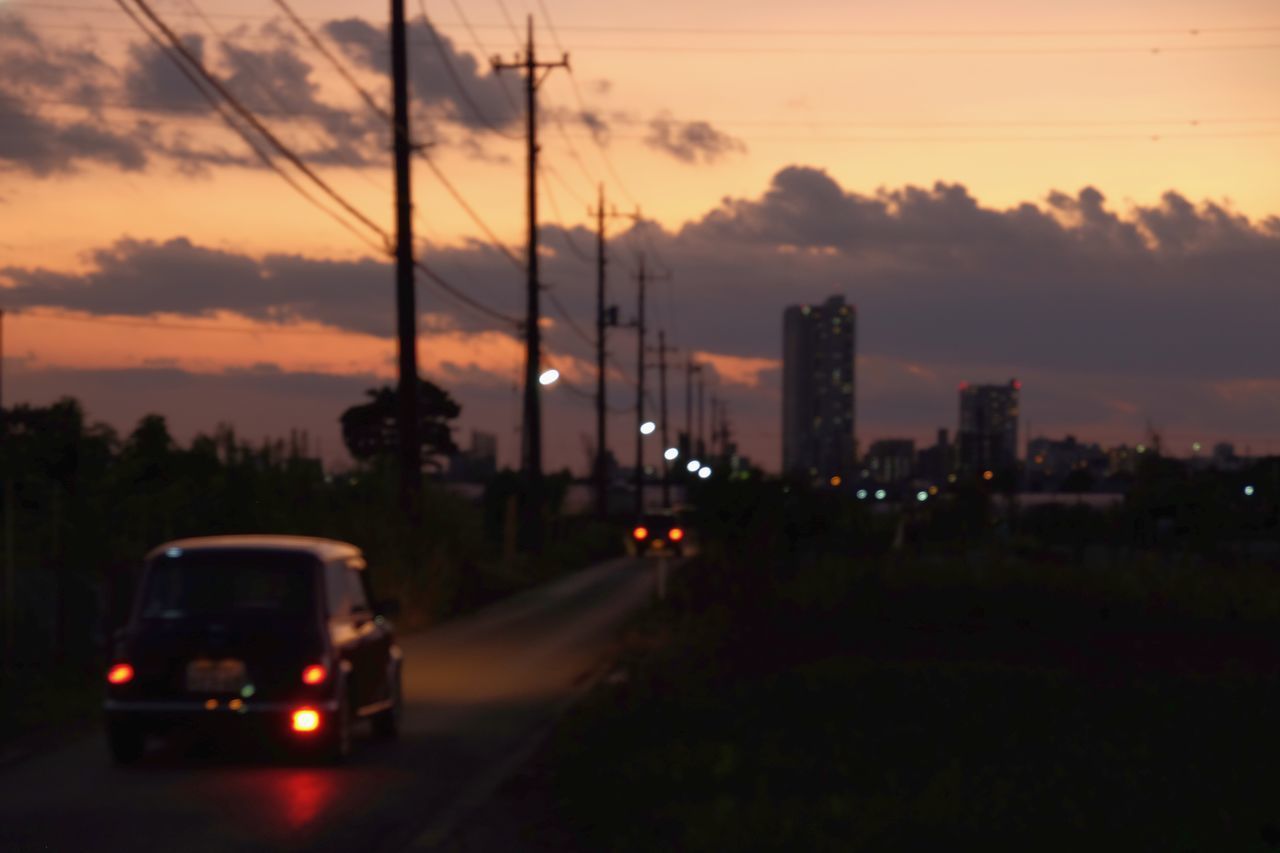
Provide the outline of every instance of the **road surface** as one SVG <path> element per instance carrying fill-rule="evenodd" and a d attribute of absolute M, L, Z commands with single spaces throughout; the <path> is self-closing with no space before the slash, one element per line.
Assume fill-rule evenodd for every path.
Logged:
<path fill-rule="evenodd" d="M 215 750 L 211 756 L 183 744 L 160 746 L 133 768 L 111 766 L 102 737 L 84 737 L 55 751 L 0 768 L 0 851 L 132 851 L 400 850 L 439 837 L 449 824 L 555 715 L 600 664 L 622 620 L 654 595 L 654 563 L 619 557 L 422 634 L 400 639 L 405 650 L 403 734 L 398 742 L 381 742 L 362 731 L 351 759 L 340 767 L 319 767 L 263 758 L 245 750 Z"/>

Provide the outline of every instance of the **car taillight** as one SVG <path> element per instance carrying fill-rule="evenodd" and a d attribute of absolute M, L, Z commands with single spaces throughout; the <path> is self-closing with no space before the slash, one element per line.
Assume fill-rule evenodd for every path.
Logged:
<path fill-rule="evenodd" d="M 293 731 L 300 733 L 309 733 L 314 732 L 320 728 L 320 715 L 316 710 L 309 708 L 302 708 L 295 711 L 292 716 L 291 723 Z"/>
<path fill-rule="evenodd" d="M 108 669 L 107 679 L 110 684 L 117 685 L 121 685 L 127 683 L 132 680 L 135 674 L 133 667 L 127 663 L 117 663 Z"/>
<path fill-rule="evenodd" d="M 327 669 L 322 665 L 315 664 L 305 667 L 302 673 L 302 680 L 304 684 L 311 685 L 317 685 L 323 683 L 327 677 Z"/>
<path fill-rule="evenodd" d="M 678 528 L 672 528 L 669 532 L 669 539 L 673 541 L 681 541 L 684 535 L 682 529 Z"/>
<path fill-rule="evenodd" d="M 633 531 L 634 538 L 638 540 L 642 540 L 646 538 L 649 533 L 646 527 L 638 526 Z"/>

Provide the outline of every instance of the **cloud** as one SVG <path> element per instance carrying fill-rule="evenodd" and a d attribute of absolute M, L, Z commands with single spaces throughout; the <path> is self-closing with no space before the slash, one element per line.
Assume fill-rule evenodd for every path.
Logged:
<path fill-rule="evenodd" d="M 643 246 L 676 276 L 654 287 L 650 327 L 665 327 L 673 344 L 708 355 L 742 427 L 756 435 L 751 452 L 767 460 L 776 457 L 777 375 L 783 308 L 841 293 L 858 306 L 859 418 L 872 438 L 878 430 L 954 425 L 956 382 L 1023 379 L 1027 414 L 1044 430 L 1067 423 L 1079 434 L 1119 424 L 1140 432 L 1145 418 L 1190 430 L 1274 432 L 1274 389 L 1280 381 L 1280 338 L 1272 328 L 1280 306 L 1274 271 L 1280 268 L 1280 221 L 1251 221 L 1221 202 L 1196 202 L 1172 191 L 1148 204 L 1115 205 L 1093 186 L 1003 208 L 984 205 L 959 183 L 850 191 L 821 169 L 796 165 L 780 169 L 758 195 L 725 199 L 703 215 L 673 230 L 645 220 L 610 244 Z M 164 242 L 122 240 L 90 255 L 86 272 L 13 267 L 0 270 L 4 304 L 143 315 L 163 310 L 200 317 L 225 310 L 272 322 L 307 320 L 388 337 L 392 324 L 389 266 L 379 259 L 349 263 L 283 253 L 254 258 L 177 239 Z M 523 279 L 495 250 L 477 241 L 430 249 L 429 264 L 478 299 L 515 317 L 523 312 Z M 594 271 L 565 249 L 566 232 L 584 247 L 593 239 L 586 230 L 543 226 L 543 276 L 572 317 L 589 330 L 595 310 Z M 424 284 L 418 305 L 442 328 L 481 329 L 488 323 Z M 589 359 L 591 351 L 547 303 L 550 353 Z M 631 316 L 635 291 L 614 265 L 609 298 Z M 621 367 L 634 376 L 620 333 L 611 336 Z"/>
<path fill-rule="evenodd" d="M 667 112 L 650 119 L 649 132 L 644 141 L 650 147 L 668 154 L 682 162 L 690 164 L 711 164 L 731 154 L 745 152 L 747 146 L 740 140 L 715 128 L 705 121 L 680 122 L 671 117 Z"/>
<path fill-rule="evenodd" d="M 21 101 L 0 89 L 0 166 L 7 163 L 12 167 L 40 176 L 72 170 L 77 163 L 88 161 L 111 164 L 127 171 L 138 171 L 147 164 L 146 150 L 136 139 L 101 129 L 88 122 L 57 123 L 49 121 L 26 108 Z"/>
<path fill-rule="evenodd" d="M 452 39 L 421 20 L 413 20 L 407 26 L 408 43 L 414 52 L 410 70 L 410 93 L 416 103 L 474 132 L 484 132 L 490 129 L 489 123 L 502 130 L 517 130 L 522 119 L 520 101 L 507 86 L 494 71 L 481 72 L 481 65 L 472 54 L 460 50 Z M 377 27 L 359 18 L 348 18 L 327 22 L 322 29 L 361 67 L 387 77 L 390 69 L 389 37 L 385 28 Z M 471 107 L 467 97 L 481 112 L 481 116 Z M 459 86 L 466 92 L 466 98 L 460 93 Z"/>

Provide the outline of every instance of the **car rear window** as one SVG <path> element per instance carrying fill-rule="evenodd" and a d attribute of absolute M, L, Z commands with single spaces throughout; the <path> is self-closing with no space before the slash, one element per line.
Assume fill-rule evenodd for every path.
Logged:
<path fill-rule="evenodd" d="M 141 616 L 145 619 L 180 619 L 214 617 L 234 617 L 305 618 L 315 615 L 316 573 L 318 562 L 308 555 L 284 552 L 219 550 L 215 551 L 178 551 L 161 555 L 152 561 L 143 592 Z"/>

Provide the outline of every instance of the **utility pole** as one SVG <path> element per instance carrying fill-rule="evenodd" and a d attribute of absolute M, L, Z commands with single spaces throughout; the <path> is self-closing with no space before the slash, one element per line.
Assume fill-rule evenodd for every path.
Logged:
<path fill-rule="evenodd" d="M 691 353 L 687 356 L 686 367 L 686 428 L 685 432 L 687 444 L 687 449 L 690 459 L 699 459 L 694 430 L 694 374 L 701 375 L 702 366 L 695 363 Z"/>
<path fill-rule="evenodd" d="M 421 484 L 421 464 L 418 411 L 419 381 L 417 369 L 417 333 L 414 276 L 410 166 L 411 143 L 409 129 L 407 57 L 404 0 L 391 0 L 391 48 L 392 58 L 396 239 L 396 295 L 398 358 L 398 431 L 400 474 L 400 497 L 402 509 L 414 525 L 419 519 Z"/>
<path fill-rule="evenodd" d="M 598 186 L 597 231 L 597 389 L 596 399 L 597 441 L 595 467 L 595 480 L 597 492 L 597 515 L 602 521 L 608 518 L 608 486 L 606 428 L 606 334 L 607 322 L 605 302 L 606 269 L 605 240 L 605 216 L 604 185 L 601 181 Z"/>
<path fill-rule="evenodd" d="M 666 370 L 666 353 L 675 349 L 667 346 L 665 342 L 665 330 L 660 330 L 657 351 L 659 358 L 658 362 L 660 386 L 660 426 L 663 449 L 663 475 L 662 484 L 663 508 L 671 507 L 670 494 L 670 461 L 666 459 L 665 452 L 671 445 L 669 441 Z"/>
<path fill-rule="evenodd" d="M 698 377 L 698 393 L 697 397 L 698 417 L 698 424 L 697 428 L 698 434 L 697 442 L 699 458 L 701 459 L 706 455 L 705 434 L 705 410 L 704 406 L 705 388 L 705 370 L 703 365 L 699 365 L 697 373 Z"/>
<path fill-rule="evenodd" d="M 646 374 L 645 351 L 645 289 L 647 274 L 644 255 L 640 254 L 638 261 L 638 309 L 636 321 L 637 335 L 637 369 L 638 367 L 635 470 L 635 513 L 637 517 L 642 516 L 644 509 L 643 489 L 644 485 L 643 450 L 644 433 L 640 430 L 644 422 L 645 378 Z"/>
<path fill-rule="evenodd" d="M 527 132 L 527 196 L 528 218 L 527 279 L 527 308 L 525 324 L 526 353 L 522 443 L 522 466 L 526 479 L 527 493 L 524 510 L 526 543 L 533 552 L 540 550 L 542 543 L 542 443 L 539 386 L 540 365 L 540 321 L 537 237 L 537 111 L 536 91 L 545 75 L 539 75 L 539 71 L 568 66 L 567 53 L 559 62 L 537 63 L 533 29 L 533 16 L 529 14 L 527 23 L 528 31 L 525 56 L 508 63 L 495 56 L 492 61 L 495 72 L 509 69 L 523 70 L 525 81 Z"/>

